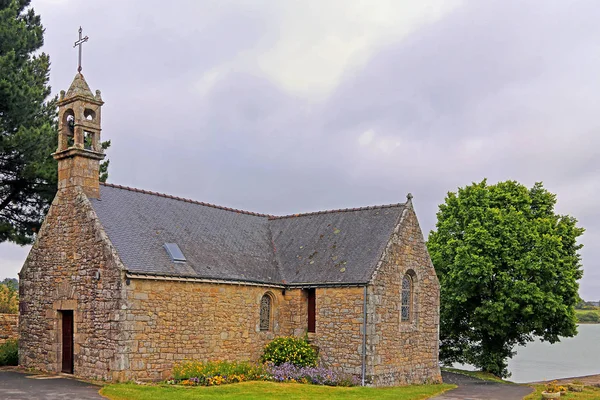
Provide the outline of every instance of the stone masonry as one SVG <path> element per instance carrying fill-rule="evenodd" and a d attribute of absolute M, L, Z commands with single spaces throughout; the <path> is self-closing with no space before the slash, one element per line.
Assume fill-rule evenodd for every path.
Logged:
<path fill-rule="evenodd" d="M 18 339 L 18 314 L 0 314 L 0 345 L 11 339 Z"/>
<path fill-rule="evenodd" d="M 441 382 L 441 376 L 438 363 L 439 291 L 439 283 L 425 245 L 424 239 L 412 206 L 403 211 L 402 220 L 398 225 L 388 245 L 373 279 L 373 284 L 368 287 L 367 334 L 368 375 L 373 384 L 380 386 L 414 383 Z M 411 276 L 414 284 L 412 300 L 410 322 L 400 322 L 401 283 L 406 272 Z"/>
<path fill-rule="evenodd" d="M 99 379 L 111 379 L 113 373 L 123 368 L 121 357 L 123 345 L 120 324 L 124 318 L 122 307 L 122 272 L 116 255 L 101 227 L 87 197 L 78 186 L 60 190 L 56 196 L 20 274 L 20 318 L 19 322 L 20 340 L 19 363 L 24 366 L 57 373 L 61 370 L 61 310 L 74 310 L 74 374 L 81 377 Z"/>
<path fill-rule="evenodd" d="M 289 333 L 282 329 L 280 315 L 285 306 L 286 301 L 280 289 L 256 286 L 196 283 L 158 280 L 132 279 L 125 291 L 127 308 L 126 321 L 123 325 L 124 332 L 131 344 L 124 355 L 129 359 L 129 368 L 120 379 L 155 380 L 168 378 L 174 363 L 186 360 L 250 360 L 257 361 L 265 344 L 276 336 Z M 274 300 L 272 307 L 272 331 L 259 331 L 259 306 L 262 296 L 268 292 Z"/>
<path fill-rule="evenodd" d="M 245 360 L 258 361 L 266 344 L 275 337 L 291 335 L 302 336 L 306 333 L 307 314 L 304 290 L 299 289 L 287 290 L 284 295 L 282 289 L 255 286 L 133 279 L 127 287 L 126 318 L 123 329 L 131 344 L 124 357 L 129 359 L 129 370 L 122 372 L 118 380 L 156 380 L 168 378 L 174 363 L 186 360 Z M 362 315 L 363 288 L 324 288 L 317 290 L 317 331 L 310 339 L 318 347 L 322 365 L 342 372 L 361 375 L 362 318 L 356 317 Z M 274 301 L 272 309 L 272 331 L 259 331 L 259 301 L 265 293 L 270 293 Z"/>

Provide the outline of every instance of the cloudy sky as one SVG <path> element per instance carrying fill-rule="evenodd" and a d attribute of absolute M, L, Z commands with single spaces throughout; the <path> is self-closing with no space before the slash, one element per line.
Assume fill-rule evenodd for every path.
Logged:
<path fill-rule="evenodd" d="M 278 214 L 402 202 L 411 191 L 424 233 L 434 227 L 436 210 L 447 192 L 487 177 L 491 183 L 512 178 L 529 186 L 538 180 L 558 196 L 557 212 L 574 215 L 585 229 L 581 294 L 585 299 L 600 299 L 600 213 L 596 203 L 600 193 L 600 8 L 597 1 L 473 1 L 404 0 L 194 0 L 170 2 L 154 0 L 33 0 L 46 30 L 44 51 L 52 56 L 51 84 L 55 93 L 68 87 L 77 69 L 77 52 L 72 46 L 80 24 L 90 38 L 83 51 L 83 72 L 92 89 L 100 89 L 106 103 L 103 109 L 103 139 L 111 139 L 109 182 L 152 190 L 253 211 Z M 17 275 L 29 249 L 0 244 L 0 277 Z"/>

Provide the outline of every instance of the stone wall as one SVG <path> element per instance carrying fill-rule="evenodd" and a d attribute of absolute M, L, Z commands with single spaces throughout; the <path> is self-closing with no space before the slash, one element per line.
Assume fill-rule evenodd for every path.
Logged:
<path fill-rule="evenodd" d="M 125 356 L 129 361 L 129 371 L 125 371 L 119 376 L 119 380 L 156 380 L 168 378 L 175 363 L 187 360 L 219 360 L 258 361 L 265 345 L 276 336 L 305 335 L 307 328 L 307 307 L 306 292 L 300 289 L 284 290 L 269 287 L 142 279 L 132 279 L 127 289 L 125 335 L 131 343 Z M 311 342 L 319 348 L 321 364 L 342 372 L 361 375 L 362 316 L 363 288 L 323 288 L 316 291 L 316 333 L 311 336 Z M 274 301 L 272 308 L 272 329 L 268 331 L 259 331 L 260 300 L 265 293 L 270 293 Z"/>
<path fill-rule="evenodd" d="M 350 374 L 360 377 L 362 366 L 363 310 L 364 287 L 347 287 L 343 288 L 320 288 L 316 290 L 316 326 L 313 343 L 319 347 L 319 358 L 322 366 L 344 373 Z"/>
<path fill-rule="evenodd" d="M 370 382 L 378 386 L 432 382 L 442 382 L 438 362 L 439 308 L 439 283 L 425 245 L 417 219 L 411 206 L 404 211 L 402 219 L 384 253 L 378 270 L 368 291 L 368 351 L 368 373 Z M 407 272 L 413 275 L 413 291 L 411 313 L 410 322 L 400 322 L 401 286 L 402 278 Z"/>
<path fill-rule="evenodd" d="M 62 365 L 62 310 L 73 310 L 74 322 L 74 374 L 80 377 L 111 380 L 114 373 L 126 367 L 126 361 L 121 358 L 122 346 L 126 344 L 120 334 L 120 322 L 124 317 L 121 299 L 122 267 L 99 222 L 90 202 L 79 187 L 60 189 L 55 198 L 20 274 L 20 342 L 19 361 L 22 366 L 52 372 L 60 372 Z"/>
<path fill-rule="evenodd" d="M 18 339 L 18 314 L 0 314 L 0 345 L 10 339 Z"/>
<path fill-rule="evenodd" d="M 127 300 L 127 321 L 124 328 L 131 345 L 127 350 L 131 370 L 120 379 L 153 380 L 168 378 L 174 363 L 185 360 L 248 360 L 257 361 L 261 355 L 264 345 L 278 335 L 288 335 L 290 323 L 284 316 L 291 315 L 286 311 L 288 302 L 281 289 L 253 286 L 141 279 L 131 279 L 130 285 L 126 286 Z M 266 293 L 270 293 L 274 301 L 272 305 L 271 331 L 260 331 L 259 321 L 261 297 Z"/>

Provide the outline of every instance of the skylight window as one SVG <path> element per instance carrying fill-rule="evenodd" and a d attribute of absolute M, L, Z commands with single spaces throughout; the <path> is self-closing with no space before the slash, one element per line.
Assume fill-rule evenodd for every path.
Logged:
<path fill-rule="evenodd" d="M 165 249 L 168 254 L 174 262 L 186 262 L 186 259 L 178 245 L 175 243 L 165 243 L 164 246 Z"/>

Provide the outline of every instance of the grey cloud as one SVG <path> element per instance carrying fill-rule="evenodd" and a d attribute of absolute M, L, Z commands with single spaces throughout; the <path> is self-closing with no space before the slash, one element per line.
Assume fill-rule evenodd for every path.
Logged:
<path fill-rule="evenodd" d="M 278 39 L 277 19 L 283 5 L 265 2 L 259 7 L 228 2 L 218 8 L 211 2 L 183 2 L 178 12 L 161 2 L 152 3 L 120 2 L 118 8 L 92 3 L 92 11 L 81 18 L 83 27 L 94 34 L 84 52 L 84 72 L 92 88 L 104 90 L 103 136 L 114 141 L 109 153 L 111 161 L 110 181 L 255 211 L 282 214 L 322 209 L 401 202 L 410 190 L 415 196 L 415 204 L 425 234 L 434 227 L 436 209 L 448 191 L 488 177 L 491 181 L 515 179 L 529 185 L 540 179 L 558 196 L 560 211 L 575 215 L 587 230 L 583 239 L 585 272 L 581 296 L 595 299 L 600 288 L 600 252 L 594 248 L 600 236 L 600 214 L 575 192 L 599 197 L 598 187 L 588 182 L 599 181 L 597 108 L 600 103 L 596 38 L 600 36 L 599 13 L 596 2 L 528 1 L 472 1 L 436 22 L 422 28 L 408 37 L 378 48 L 364 66 L 346 71 L 341 82 L 324 102 L 316 103 L 288 94 L 252 65 L 232 65 L 231 70 L 225 69 L 206 94 L 195 87 L 205 72 L 231 61 L 250 48 L 269 48 Z M 53 61 L 52 80 L 55 89 L 67 87 L 74 73 L 74 52 L 69 46 L 77 27 L 65 27 L 62 20 L 78 20 L 82 5 L 73 2 L 62 16 L 62 10 L 40 9 L 47 31 L 46 44 Z M 359 134 L 373 128 L 376 140 L 387 137 L 401 144 L 388 154 L 357 144 Z M 481 140 L 480 149 L 468 150 L 467 140 Z M 154 22 L 163 14 L 162 23 Z"/>

